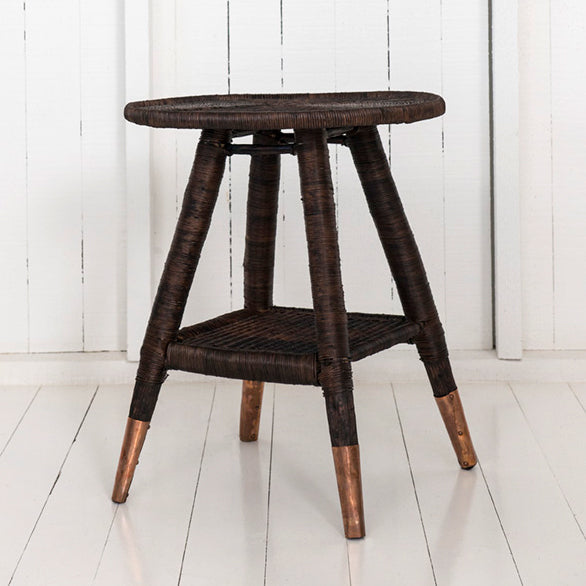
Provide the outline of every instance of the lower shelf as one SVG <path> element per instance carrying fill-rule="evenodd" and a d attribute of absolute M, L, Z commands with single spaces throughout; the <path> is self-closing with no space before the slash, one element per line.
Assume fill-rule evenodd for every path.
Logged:
<path fill-rule="evenodd" d="M 315 317 L 312 309 L 273 307 L 263 311 L 240 310 L 223 315 L 202 323 L 181 329 L 176 340 L 169 345 L 167 352 L 167 368 L 231 378 L 293 384 L 308 384 L 319 385 L 319 364 L 317 350 Z M 356 361 L 400 343 L 410 343 L 420 330 L 420 326 L 402 316 L 358 313 L 348 313 L 348 328 L 351 360 Z"/>

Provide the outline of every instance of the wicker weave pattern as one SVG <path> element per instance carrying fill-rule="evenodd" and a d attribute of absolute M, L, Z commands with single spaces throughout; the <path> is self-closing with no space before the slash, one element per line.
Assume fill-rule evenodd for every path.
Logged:
<path fill-rule="evenodd" d="M 168 368 L 226 377 L 296 384 L 320 385 L 320 374 L 314 310 L 299 308 L 273 307 L 266 311 L 239 310 L 180 330 L 176 341 L 168 346 L 167 363 Z M 411 343 L 420 331 L 420 326 L 411 322 L 402 316 L 356 313 L 348 313 L 348 324 L 350 359 L 356 361 L 397 344 L 406 342 Z"/>
<path fill-rule="evenodd" d="M 319 380 L 324 393 L 332 446 L 350 446 L 358 443 L 355 419 L 347 317 L 342 284 L 333 188 L 331 176 L 326 132 L 324 128 L 316 130 L 295 130 L 308 253 L 313 304 L 315 312 L 320 375 Z"/>
<path fill-rule="evenodd" d="M 469 469 L 476 460 L 450 366 L 445 338 L 417 246 L 401 204 L 376 127 L 384 123 L 406 123 L 442 115 L 445 105 L 438 95 L 409 92 L 370 92 L 362 93 L 201 96 L 131 103 L 124 112 L 129 121 L 156 127 L 203 128 L 182 209 L 147 328 L 113 495 L 115 502 L 125 501 L 144 437 L 168 369 L 175 369 L 244 380 L 240 419 L 240 440 L 253 442 L 258 436 L 264 382 L 317 385 L 323 389 L 345 531 L 348 538 L 361 538 L 365 533 L 351 363 L 402 342 L 416 343 L 461 466 Z M 329 160 L 328 142 L 349 146 L 406 316 L 347 313 L 343 293 L 334 197 Z M 244 308 L 180 330 L 185 305 L 209 227 L 227 155 L 251 155 L 248 190 L 244 274 Z M 281 154 L 297 154 L 309 264 L 313 309 L 273 306 L 273 284 Z M 252 144 L 232 144 L 232 138 L 253 135 Z"/>
<path fill-rule="evenodd" d="M 197 150 L 192 170 L 185 193 L 182 209 L 154 303 L 141 351 L 141 358 L 136 378 L 137 382 L 131 405 L 130 416 L 134 419 L 149 421 L 155 406 L 160 387 L 166 376 L 165 365 L 167 346 L 179 329 L 187 298 L 210 224 L 225 166 L 226 153 L 218 146 L 231 138 L 229 131 L 203 131 Z"/>
<path fill-rule="evenodd" d="M 404 212 L 402 204 L 390 171 L 384 150 L 376 127 L 363 128 L 348 137 L 348 143 L 388 262 L 397 285 L 398 292 L 406 315 L 409 319 L 424 326 L 421 333 L 415 340 L 420 356 L 426 367 L 434 393 L 438 397 L 444 396 L 456 389 L 448 358 L 448 352 L 443 331 L 416 242 Z"/>
<path fill-rule="evenodd" d="M 245 307 L 253 309 L 265 309 L 273 305 L 273 285 L 274 265 L 280 171 L 280 154 L 253 155 L 251 159 L 249 179 L 247 207 L 246 241 L 244 261 L 244 295 Z M 253 140 L 254 145 L 272 146 L 278 143 L 279 133 L 274 133 L 275 136 L 256 134 Z"/>
<path fill-rule="evenodd" d="M 328 94 L 261 96 L 209 96 L 146 102 L 128 105 L 127 114 L 136 122 L 158 126 L 162 116 L 171 116 L 178 125 L 193 126 L 210 121 L 204 116 L 219 116 L 222 128 L 229 125 L 237 129 L 292 127 L 307 115 L 307 129 L 296 127 L 292 139 L 298 157 L 315 314 L 312 335 L 306 340 L 317 340 L 298 350 L 294 344 L 287 349 L 267 346 L 266 332 L 258 331 L 262 352 L 249 347 L 233 330 L 228 337 L 238 341 L 234 346 L 225 338 L 215 345 L 201 337 L 202 347 L 176 339 L 184 308 L 210 222 L 231 140 L 231 130 L 203 130 L 183 206 L 143 344 L 130 417 L 149 421 L 168 367 L 255 380 L 320 384 L 324 390 L 333 445 L 353 445 L 356 441 L 350 360 L 393 345 L 383 336 L 369 348 L 358 343 L 351 349 L 353 327 L 349 324 L 344 303 L 327 140 L 326 121 L 339 128 L 334 134 L 350 147 L 383 247 L 398 287 L 408 324 L 417 328 L 408 335 L 415 340 L 436 396 L 443 396 L 455 389 L 443 332 L 416 244 L 401 205 L 376 126 L 356 126 L 373 116 L 378 122 L 411 121 L 443 113 L 443 100 L 431 94 L 373 92 L 361 94 Z M 272 306 L 273 269 L 280 162 L 278 153 L 253 149 L 249 183 L 245 264 L 245 308 L 259 312 Z M 254 146 L 271 147 L 281 145 L 286 136 L 277 129 L 254 133 Z M 260 327 L 256 313 L 254 329 Z"/>
<path fill-rule="evenodd" d="M 445 112 L 445 103 L 441 97 L 430 93 L 386 91 L 382 92 L 301 94 L 211 95 L 161 99 L 130 103 L 125 110 L 125 117 L 134 123 L 156 127 L 222 129 L 238 130 L 265 130 L 289 128 L 302 129 L 313 129 L 386 124 L 410 123 L 439 116 Z"/>
<path fill-rule="evenodd" d="M 310 309 L 274 306 L 265 311 L 238 310 L 180 330 L 176 338 L 178 343 L 193 346 L 200 346 L 212 349 L 221 349 L 252 352 L 271 352 L 296 355 L 317 354 L 316 327 L 314 311 Z M 402 342 L 412 342 L 421 330 L 421 326 L 407 320 L 405 316 L 348 312 L 348 322 L 350 357 L 353 362 Z"/>

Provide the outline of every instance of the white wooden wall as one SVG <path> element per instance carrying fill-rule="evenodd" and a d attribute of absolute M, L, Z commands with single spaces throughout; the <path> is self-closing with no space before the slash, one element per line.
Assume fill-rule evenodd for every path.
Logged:
<path fill-rule="evenodd" d="M 586 111 L 582 102 L 586 89 L 586 4 L 578 0 L 520 0 L 520 79 L 521 91 L 520 110 L 522 240 L 524 343 L 526 348 L 579 349 L 586 348 L 586 312 L 583 307 L 586 296 Z"/>
<path fill-rule="evenodd" d="M 0 4 L 0 58 L 3 88 L 0 100 L 0 276 L 0 352 L 42 352 L 121 349 L 125 347 L 124 176 L 123 125 L 120 119 L 123 96 L 123 38 L 122 3 L 116 0 L 104 0 L 98 3 L 87 0 L 26 0 L 3 0 Z"/>
<path fill-rule="evenodd" d="M 449 109 L 442 119 L 381 131 L 389 147 L 395 177 L 418 239 L 451 348 L 487 348 L 492 346 L 492 298 L 490 220 L 488 3 L 480 0 L 365 0 L 358 2 L 347 0 L 198 0 L 151 0 L 151 96 L 221 92 L 380 89 L 416 89 L 442 93 Z M 3 85 L 0 106 L 0 352 L 119 350 L 126 348 L 126 231 L 124 124 L 120 115 L 124 100 L 124 3 L 116 0 L 92 3 L 87 0 L 4 0 L 0 5 L 0 60 Z M 578 303 L 586 297 L 586 280 L 580 270 L 586 263 L 585 151 L 582 147 L 586 118 L 579 101 L 583 93 L 586 10 L 578 0 L 520 0 L 520 138 L 524 347 L 529 348 L 586 348 L 586 325 Z M 337 198 L 347 306 L 354 310 L 398 311 L 398 302 L 346 149 L 330 150 Z M 241 305 L 245 192 L 248 160 L 235 156 L 223 187 L 197 279 L 186 320 L 196 320 Z M 156 285 L 193 155 L 198 133 L 159 130 L 151 132 L 151 219 L 152 287 Z M 293 157 L 284 157 L 277 266 L 276 302 L 309 305 L 310 298 L 296 165 Z"/>
<path fill-rule="evenodd" d="M 449 104 L 446 117 L 410 126 L 391 128 L 392 166 L 425 261 L 440 313 L 444 318 L 453 348 L 487 348 L 492 346 L 490 230 L 488 56 L 488 10 L 485 2 L 462 0 L 446 4 L 436 0 L 382 0 L 256 1 L 252 3 L 241 0 L 193 2 L 152 0 L 152 93 L 157 96 L 223 92 L 340 91 L 367 89 L 416 89 L 441 93 Z M 330 149 L 338 205 L 343 275 L 348 307 L 354 310 L 401 311 L 348 151 L 340 147 Z M 197 279 L 185 321 L 198 320 L 242 305 L 242 267 L 248 159 L 233 157 L 202 262 L 199 288 Z M 153 203 L 153 280 L 158 278 L 172 234 L 174 220 L 193 155 L 196 133 L 155 131 L 152 135 Z M 275 300 L 280 304 L 311 304 L 296 160 L 284 156 Z M 381 128 L 385 144 L 389 143 L 389 129 Z"/>

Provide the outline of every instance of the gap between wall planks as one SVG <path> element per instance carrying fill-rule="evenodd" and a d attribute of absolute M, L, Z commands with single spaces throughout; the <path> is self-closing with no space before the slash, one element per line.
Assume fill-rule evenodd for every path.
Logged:
<path fill-rule="evenodd" d="M 494 305 L 495 343 L 498 357 L 504 359 L 522 359 L 521 235 L 520 230 L 519 153 L 519 84 L 518 41 L 518 0 L 492 0 L 492 105 L 493 144 L 492 163 L 493 172 L 494 272 Z"/>
<path fill-rule="evenodd" d="M 25 9 L 26 29 L 26 87 L 27 201 L 29 336 L 29 352 L 79 350 L 83 348 L 83 315 L 82 256 L 83 212 L 80 194 L 82 190 L 82 152 L 80 136 L 80 116 L 70 114 L 80 112 L 81 95 L 80 6 L 63 0 L 52 3 L 29 2 Z M 47 55 L 55 56 L 48 67 Z M 46 31 L 60 31 L 50 35 Z"/>
<path fill-rule="evenodd" d="M 521 215 L 522 257 L 523 346 L 525 350 L 554 347 L 554 283 L 552 161 L 551 63 L 550 0 L 519 0 L 519 85 L 523 90 L 520 96 L 519 127 Z"/>
<path fill-rule="evenodd" d="M 551 164 L 553 227 L 553 248 L 555 255 L 554 276 L 554 349 L 573 349 L 584 347 L 586 342 L 586 320 L 584 312 L 580 310 L 583 305 L 586 294 L 586 280 L 583 275 L 583 268 L 586 263 L 586 208 L 584 204 L 584 186 L 586 182 L 586 156 L 584 148 L 584 136 L 586 132 L 586 118 L 581 98 L 586 90 L 586 80 L 583 74 L 583 56 L 586 50 L 586 38 L 584 34 L 586 23 L 586 5 L 582 2 L 565 0 L 551 4 L 551 64 L 552 86 L 551 107 L 552 157 Z"/>
<path fill-rule="evenodd" d="M 0 320 L 2 331 L 10 334 L 0 337 L 0 352 L 27 352 L 29 337 L 27 267 L 28 251 L 26 161 L 26 93 L 25 15 L 21 3 L 12 2 L 0 4 L 0 54 L 4 87 L 11 89 L 3 94 L 3 106 L 0 110 L 0 125 L 4 136 L 10 135 L 10 148 L 1 147 L 3 164 L 0 177 L 0 265 L 4 274 L 12 276 L 2 280 L 2 297 L 4 302 L 0 304 Z"/>
<path fill-rule="evenodd" d="M 149 129 L 126 124 L 126 178 L 127 266 L 126 270 L 127 278 L 127 358 L 132 361 L 137 361 L 152 301 L 151 294 L 151 222 L 149 156 L 150 154 Z M 150 95 L 150 31 L 149 2 L 144 0 L 125 0 L 125 53 L 126 101 L 141 99 Z"/>

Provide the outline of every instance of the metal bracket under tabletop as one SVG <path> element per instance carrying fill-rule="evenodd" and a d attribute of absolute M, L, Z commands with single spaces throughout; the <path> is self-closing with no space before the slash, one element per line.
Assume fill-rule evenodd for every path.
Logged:
<path fill-rule="evenodd" d="M 237 155 L 256 155 L 289 154 L 296 155 L 296 146 L 294 133 L 286 133 L 279 131 L 252 131 L 241 130 L 233 132 L 233 137 L 242 137 L 257 134 L 269 136 L 275 140 L 275 144 L 271 145 L 251 144 L 228 144 L 223 147 L 228 156 Z M 336 128 L 326 129 L 327 142 L 331 144 L 340 144 L 347 147 L 347 138 L 359 130 L 355 127 L 344 127 L 342 128 Z"/>

